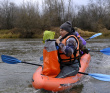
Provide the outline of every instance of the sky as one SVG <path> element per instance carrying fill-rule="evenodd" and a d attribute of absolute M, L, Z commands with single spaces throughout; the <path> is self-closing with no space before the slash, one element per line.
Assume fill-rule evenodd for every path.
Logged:
<path fill-rule="evenodd" d="M 39 1 L 40 4 L 42 0 L 8 0 L 11 2 L 13 2 L 17 4 L 18 5 L 22 4 L 23 1 L 26 2 L 28 1 L 31 2 L 29 1 L 34 2 Z M 79 5 L 86 5 L 87 4 L 89 0 L 73 0 L 74 4 Z M 0 0 L 0 1 L 4 1 L 5 0 Z"/>

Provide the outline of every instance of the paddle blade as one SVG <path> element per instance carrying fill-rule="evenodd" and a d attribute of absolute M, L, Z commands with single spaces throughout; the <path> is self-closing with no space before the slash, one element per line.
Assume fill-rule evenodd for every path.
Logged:
<path fill-rule="evenodd" d="M 40 59 L 40 61 L 43 61 L 43 56 L 41 56 Z"/>
<path fill-rule="evenodd" d="M 90 76 L 96 79 L 103 81 L 110 81 L 110 75 L 102 74 L 93 73 L 91 74 L 87 74 Z"/>
<path fill-rule="evenodd" d="M 94 38 L 98 36 L 102 35 L 102 33 L 98 33 L 90 37 L 90 39 Z"/>
<path fill-rule="evenodd" d="M 99 51 L 107 55 L 110 55 L 110 47 L 106 48 L 102 50 Z"/>
<path fill-rule="evenodd" d="M 21 61 L 13 57 L 5 55 L 1 55 L 1 58 L 3 62 L 10 64 L 14 64 L 21 63 Z"/>

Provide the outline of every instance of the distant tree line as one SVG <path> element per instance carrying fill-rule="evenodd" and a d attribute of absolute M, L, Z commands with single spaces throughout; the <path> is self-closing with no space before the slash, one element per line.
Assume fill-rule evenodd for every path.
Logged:
<path fill-rule="evenodd" d="M 73 27 L 77 27 L 82 29 L 84 30 L 88 30 L 96 32 L 100 32 L 98 31 L 103 28 L 110 29 L 110 0 L 90 0 L 87 5 L 83 6 L 85 5 L 79 6 L 74 4 L 73 0 L 42 0 L 42 7 L 41 5 L 40 7 L 38 2 L 22 2 L 22 4 L 20 5 L 16 5 L 15 3 L 11 2 L 8 1 L 10 0 L 5 0 L 2 2 L 0 2 L 0 29 L 16 29 L 18 30 L 13 30 L 13 33 L 20 33 L 24 34 L 24 37 L 30 37 L 35 33 L 40 33 L 47 29 L 48 30 L 52 27 L 58 27 L 64 22 L 68 20 L 72 21 Z"/>

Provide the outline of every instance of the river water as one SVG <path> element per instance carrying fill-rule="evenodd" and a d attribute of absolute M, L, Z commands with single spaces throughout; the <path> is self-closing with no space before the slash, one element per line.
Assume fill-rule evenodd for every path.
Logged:
<path fill-rule="evenodd" d="M 0 58 L 0 93 L 48 93 L 47 91 L 41 90 L 40 89 L 36 90 L 33 88 L 31 82 L 33 73 L 34 73 L 37 68 L 37 66 L 26 64 L 21 63 L 17 64 L 11 64 L 3 63 Z M 42 62 L 40 62 L 40 57 L 42 56 L 42 52 L 43 46 L 42 39 L 0 39 L 0 55 L 7 55 L 12 56 L 22 61 L 26 61 L 26 62 L 42 64 Z M 89 76 L 84 76 L 73 88 L 59 93 L 110 93 L 110 82 L 106 82 L 97 80 Z M 99 73 L 106 74 L 110 75 L 110 56 L 104 54 L 99 52 L 90 52 L 91 56 L 91 61 L 88 68 L 87 73 Z M 92 50 L 101 50 L 107 47 L 110 47 L 110 39 L 94 39 L 87 41 L 87 47 Z"/>

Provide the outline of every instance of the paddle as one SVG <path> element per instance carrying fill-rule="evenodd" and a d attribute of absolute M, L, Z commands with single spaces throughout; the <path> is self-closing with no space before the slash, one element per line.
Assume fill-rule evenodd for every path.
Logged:
<path fill-rule="evenodd" d="M 32 65 L 41 66 L 43 65 L 30 63 L 26 62 L 23 62 L 19 60 L 16 58 L 9 56 L 5 55 L 1 55 L 2 61 L 6 63 L 11 64 L 24 63 Z M 93 73 L 88 73 L 78 72 L 78 73 L 91 76 L 92 77 L 99 80 L 106 81 L 110 81 L 110 75 L 103 74 Z M 59 78 L 61 78 L 65 77 L 63 76 L 61 77 Z M 69 74 L 70 74 L 70 73 L 69 72 Z M 67 75 L 66 74 L 66 76 L 67 76 Z"/>
<path fill-rule="evenodd" d="M 9 64 L 13 64 L 22 63 L 34 65 L 38 66 L 42 66 L 43 65 L 31 63 L 21 61 L 16 58 L 9 56 L 5 55 L 1 55 L 1 57 L 2 61 Z"/>
<path fill-rule="evenodd" d="M 102 35 L 102 33 L 97 33 L 95 34 L 89 38 L 84 41 L 87 41 L 88 40 L 96 37 Z"/>
<path fill-rule="evenodd" d="M 110 55 L 110 47 L 106 48 L 105 48 L 101 50 L 93 50 L 87 49 L 91 52 L 100 52 L 107 55 Z"/>

